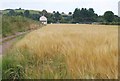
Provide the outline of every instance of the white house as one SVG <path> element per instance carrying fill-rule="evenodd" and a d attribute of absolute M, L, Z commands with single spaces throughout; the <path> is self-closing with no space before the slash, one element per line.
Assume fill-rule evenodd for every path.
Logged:
<path fill-rule="evenodd" d="M 47 18 L 45 16 L 41 16 L 39 19 L 42 24 L 46 25 L 47 23 Z"/>

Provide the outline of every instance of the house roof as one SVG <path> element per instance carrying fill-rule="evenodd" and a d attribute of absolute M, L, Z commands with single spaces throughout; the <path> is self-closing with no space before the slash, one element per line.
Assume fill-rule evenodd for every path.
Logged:
<path fill-rule="evenodd" d="M 47 21 L 47 18 L 45 16 L 41 16 L 39 20 L 42 21 Z"/>

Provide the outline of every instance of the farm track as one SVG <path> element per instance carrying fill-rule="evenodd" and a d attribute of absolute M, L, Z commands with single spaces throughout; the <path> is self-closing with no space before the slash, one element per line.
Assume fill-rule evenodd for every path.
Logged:
<path fill-rule="evenodd" d="M 35 30 L 39 29 L 40 28 L 35 29 L 37 28 L 34 29 L 34 25 L 33 28 L 33 29 L 25 32 L 21 32 L 17 33 L 14 35 L 3 38 L 0 39 L 0 44 L 1 42 L 0 47 L 0 55 L 4 54 L 6 50 L 7 51 L 9 49 L 16 40 L 17 38 L 18 37 L 25 34 L 29 33 Z M 41 29 L 43 27 L 42 25 Z"/>
<path fill-rule="evenodd" d="M 16 33 L 15 35 L 14 35 L 6 37 L 2 39 L 0 39 L 0 44 L 1 42 L 0 47 L 0 55 L 4 54 L 6 50 L 7 51 L 9 49 L 16 40 L 17 38 L 18 37 L 25 34 L 31 32 L 29 31 L 25 32 Z"/>
<path fill-rule="evenodd" d="M 13 43 L 17 40 L 15 39 L 20 36 L 31 32 L 35 30 L 39 29 L 38 26 L 34 24 L 31 25 L 31 30 L 29 30 L 25 32 L 19 32 L 14 35 L 3 38 L 0 38 L 0 54 L 1 56 L 4 52 L 5 54 L 5 50 L 6 51 L 11 47 L 12 43 Z M 40 28 L 44 27 L 42 26 L 40 27 L 39 25 Z"/>

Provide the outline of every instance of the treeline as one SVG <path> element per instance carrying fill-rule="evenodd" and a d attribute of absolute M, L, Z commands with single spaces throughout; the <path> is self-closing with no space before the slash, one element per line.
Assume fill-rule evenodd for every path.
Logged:
<path fill-rule="evenodd" d="M 76 8 L 74 12 L 73 13 L 73 22 L 78 23 L 93 23 L 98 24 L 113 25 L 119 25 L 120 23 L 120 17 L 119 17 L 116 15 L 111 11 L 107 11 L 102 15 L 101 16 L 95 13 L 94 9 L 92 8 L 87 9 L 85 8 L 81 8 L 83 9 Z"/>
<path fill-rule="evenodd" d="M 60 13 L 59 11 L 55 12 L 57 11 L 53 11 L 52 13 L 47 12 L 46 10 L 40 11 L 38 11 L 24 10 L 20 8 L 18 9 L 14 9 L 16 10 L 11 9 L 7 9 L 8 13 L 4 14 L 4 15 L 13 16 L 22 16 L 33 19 L 34 20 L 39 21 L 40 16 L 44 15 L 45 16 L 48 18 L 48 23 L 83 23 L 88 24 L 86 23 L 91 24 L 91 23 L 102 24 L 107 24 L 107 25 L 111 24 L 109 25 L 114 24 L 112 25 L 116 24 L 114 25 L 120 24 L 120 17 L 119 17 L 116 15 L 111 11 L 107 11 L 102 15 L 101 16 L 95 13 L 94 9 L 92 8 L 87 9 L 85 8 L 80 8 L 82 9 L 77 8 L 73 11 L 75 12 L 70 12 L 67 14 L 63 13 L 65 12 Z M 17 12 L 18 11 L 20 12 Z"/>
<path fill-rule="evenodd" d="M 18 9 L 12 10 L 14 9 L 5 9 L 7 10 L 4 10 L 8 12 L 3 15 L 12 16 L 21 16 L 33 19 L 34 20 L 38 20 L 41 15 L 37 13 L 30 13 L 30 11 L 28 10 Z"/>

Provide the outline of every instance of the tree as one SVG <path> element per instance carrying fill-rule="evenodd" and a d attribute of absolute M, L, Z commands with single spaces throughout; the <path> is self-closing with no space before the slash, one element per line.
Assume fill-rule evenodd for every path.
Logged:
<path fill-rule="evenodd" d="M 103 16 L 99 15 L 97 19 L 97 22 L 104 22 L 105 21 Z"/>
<path fill-rule="evenodd" d="M 86 8 L 82 8 L 80 12 L 80 21 L 82 22 L 86 22 L 88 18 L 88 16 L 89 14 L 87 9 Z"/>
<path fill-rule="evenodd" d="M 15 11 L 11 9 L 8 13 L 9 16 L 15 16 L 16 15 Z"/>
<path fill-rule="evenodd" d="M 16 9 L 14 10 L 23 10 L 20 8 Z"/>
<path fill-rule="evenodd" d="M 65 14 L 63 11 L 61 14 Z"/>
<path fill-rule="evenodd" d="M 53 15 L 54 14 L 57 12 L 53 11 Z"/>
<path fill-rule="evenodd" d="M 111 11 L 106 11 L 104 14 L 104 19 L 108 22 L 112 22 L 114 19 L 114 13 Z"/>
<path fill-rule="evenodd" d="M 21 8 L 18 9 L 21 10 Z"/>
<path fill-rule="evenodd" d="M 23 12 L 17 12 L 16 15 L 23 16 Z"/>
<path fill-rule="evenodd" d="M 93 8 L 89 8 L 88 11 L 88 21 L 91 22 L 97 21 L 98 15 L 94 13 L 94 9 Z"/>
<path fill-rule="evenodd" d="M 42 13 L 42 15 L 46 16 L 47 15 L 47 11 L 45 10 L 43 10 Z"/>
<path fill-rule="evenodd" d="M 24 16 L 27 17 L 31 16 L 30 15 L 30 14 L 29 10 L 25 10 L 24 12 Z"/>
<path fill-rule="evenodd" d="M 74 12 L 73 11 L 73 16 L 74 22 L 78 23 L 80 20 L 80 9 L 76 8 Z"/>
<path fill-rule="evenodd" d="M 114 22 L 120 22 L 120 17 L 118 15 L 114 15 Z"/>
<path fill-rule="evenodd" d="M 59 22 L 62 18 L 60 13 L 57 11 L 54 15 L 55 21 Z"/>
<path fill-rule="evenodd" d="M 89 8 L 89 10 L 88 11 L 92 13 L 94 13 L 94 9 L 93 8 Z"/>
<path fill-rule="evenodd" d="M 70 15 L 72 15 L 72 12 L 67 13 Z"/>
<path fill-rule="evenodd" d="M 54 15 L 55 14 L 49 14 L 48 21 L 48 23 L 56 23 L 56 21 Z"/>
<path fill-rule="evenodd" d="M 39 21 L 40 15 L 38 14 L 31 14 L 31 18 L 34 20 L 35 20 Z"/>
<path fill-rule="evenodd" d="M 93 8 L 85 9 L 87 8 L 82 8 L 81 10 L 77 8 L 76 8 L 73 14 L 74 23 L 75 22 L 79 23 L 80 22 L 85 23 L 89 23 L 93 22 L 97 20 L 98 15 L 94 13 L 94 9 Z"/>

